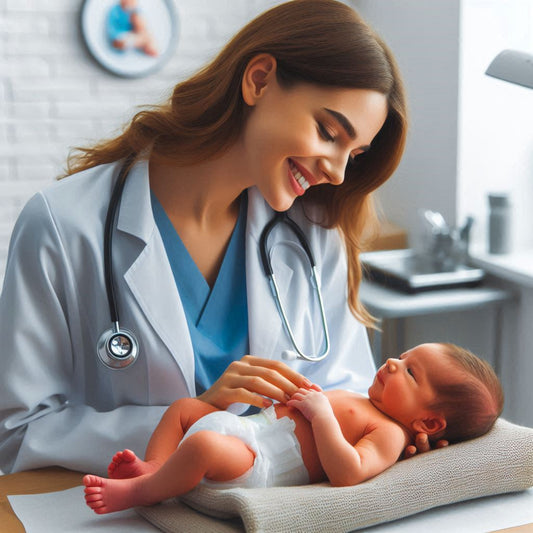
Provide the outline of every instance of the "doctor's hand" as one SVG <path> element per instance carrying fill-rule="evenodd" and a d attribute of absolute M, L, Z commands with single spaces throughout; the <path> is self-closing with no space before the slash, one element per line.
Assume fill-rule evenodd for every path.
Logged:
<path fill-rule="evenodd" d="M 220 409 L 226 409 L 231 403 L 240 402 L 263 408 L 272 405 L 272 399 L 284 403 L 300 388 L 308 389 L 318 387 L 312 384 L 309 380 L 280 361 L 267 359 L 246 355 L 242 359 L 232 362 L 216 382 L 206 391 L 197 398 Z"/>
<path fill-rule="evenodd" d="M 410 458 L 420 453 L 424 453 L 432 449 L 427 434 L 423 433 L 418 433 L 415 437 L 415 444 L 407 446 L 404 451 L 403 458 L 406 459 Z M 448 446 L 449 442 L 447 440 L 441 439 L 436 442 L 434 448 L 437 449 L 442 448 Z"/>

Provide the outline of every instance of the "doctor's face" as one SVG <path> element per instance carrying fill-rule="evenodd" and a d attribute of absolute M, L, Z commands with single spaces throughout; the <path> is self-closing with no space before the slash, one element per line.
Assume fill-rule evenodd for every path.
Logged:
<path fill-rule="evenodd" d="M 283 211 L 289 208 L 297 197 L 303 195 L 308 188 L 320 184 L 329 183 L 337 186 L 343 182 L 345 170 L 349 160 L 369 149 L 371 142 L 381 128 L 387 116 L 387 100 L 385 95 L 373 90 L 336 88 L 301 83 L 287 89 L 280 86 L 274 75 L 269 78 L 261 96 L 250 110 L 243 136 L 243 151 L 246 166 L 251 174 L 249 178 L 260 190 L 266 200 L 274 210 Z"/>

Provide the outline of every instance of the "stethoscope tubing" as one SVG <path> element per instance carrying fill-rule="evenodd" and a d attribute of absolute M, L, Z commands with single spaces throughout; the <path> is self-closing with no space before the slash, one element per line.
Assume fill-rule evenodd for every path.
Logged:
<path fill-rule="evenodd" d="M 119 315 L 116 294 L 115 295 L 114 273 L 112 255 L 113 247 L 112 245 L 114 230 L 118 208 L 129 170 L 134 159 L 134 156 L 130 156 L 125 162 L 122 167 L 113 190 L 106 215 L 104 231 L 104 267 L 105 281 L 108 305 L 111 321 L 117 330 L 119 327 Z"/>
<path fill-rule="evenodd" d="M 99 360 L 107 367 L 114 370 L 122 369 L 131 365 L 137 360 L 139 352 L 139 344 L 137 338 L 131 331 L 120 327 L 120 323 L 114 278 L 114 273 L 112 257 L 114 228 L 119 206 L 127 175 L 136 156 L 132 155 L 126 159 L 121 169 L 117 181 L 113 189 L 106 216 L 104 227 L 104 275 L 109 312 L 112 325 L 111 329 L 104 331 L 98 340 L 96 349 Z"/>
<path fill-rule="evenodd" d="M 264 272 L 268 279 L 271 290 L 285 329 L 297 354 L 298 358 L 311 362 L 318 362 L 326 358 L 329 352 L 330 347 L 329 330 L 327 324 L 319 279 L 316 268 L 315 260 L 306 236 L 296 222 L 290 218 L 286 212 L 277 212 L 274 217 L 270 220 L 261 233 L 259 245 L 262 264 Z M 317 295 L 321 317 L 322 326 L 324 334 L 324 347 L 322 353 L 316 356 L 307 356 L 299 346 L 296 340 L 282 303 L 279 290 L 276 281 L 268 249 L 268 237 L 276 225 L 285 223 L 295 234 L 309 261 L 311 269 L 311 282 Z"/>

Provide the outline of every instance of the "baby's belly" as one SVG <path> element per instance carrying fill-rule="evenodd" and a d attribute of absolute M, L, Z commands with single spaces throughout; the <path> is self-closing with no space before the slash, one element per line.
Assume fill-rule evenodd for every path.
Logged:
<path fill-rule="evenodd" d="M 295 430 L 295 434 L 299 442 L 301 449 L 303 462 L 309 473 L 310 482 L 314 483 L 326 480 L 327 478 L 320 462 L 315 443 L 312 430 L 311 425 L 299 411 L 293 408 L 290 408 L 283 404 L 275 404 L 276 415 L 278 419 L 287 416 L 293 420 L 296 425 Z"/>

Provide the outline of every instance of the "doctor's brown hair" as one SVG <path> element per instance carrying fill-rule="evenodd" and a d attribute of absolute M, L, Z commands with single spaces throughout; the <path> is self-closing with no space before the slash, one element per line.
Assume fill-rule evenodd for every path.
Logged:
<path fill-rule="evenodd" d="M 353 9 L 335 0 L 294 0 L 275 7 L 252 20 L 226 45 L 215 59 L 192 77 L 178 84 L 167 103 L 138 112 L 119 136 L 88 148 L 80 148 L 69 158 L 67 175 L 102 164 L 118 161 L 151 147 L 153 153 L 169 158 L 180 164 L 192 164 L 217 157 L 235 143 L 246 124 L 247 106 L 241 95 L 241 82 L 247 64 L 256 54 L 269 53 L 277 60 L 277 81 L 287 90 L 301 82 L 330 87 L 371 89 L 388 96 L 388 113 L 384 125 L 373 141 L 371 149 L 346 167 L 344 184 L 337 186 L 326 184 L 310 188 L 299 202 L 320 206 L 321 219 L 314 221 L 326 227 L 339 229 L 344 238 L 348 260 L 348 301 L 353 314 L 365 325 L 373 326 L 373 319 L 359 302 L 358 294 L 362 273 L 359 257 L 364 227 L 375 220 L 370 193 L 386 181 L 397 167 L 404 149 L 407 125 L 406 103 L 402 82 L 392 54 L 384 43 Z"/>

